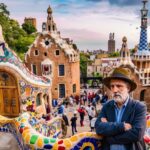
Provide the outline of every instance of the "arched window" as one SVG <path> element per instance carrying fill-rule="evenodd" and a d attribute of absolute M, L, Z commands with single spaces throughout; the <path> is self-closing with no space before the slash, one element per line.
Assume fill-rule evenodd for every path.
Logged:
<path fill-rule="evenodd" d="M 145 95 L 145 90 L 142 90 L 140 94 L 140 101 L 144 101 Z"/>
<path fill-rule="evenodd" d="M 44 56 L 47 56 L 47 52 L 44 52 Z"/>
<path fill-rule="evenodd" d="M 36 51 L 35 49 L 35 55 L 37 56 L 39 54 L 37 49 Z"/>
<path fill-rule="evenodd" d="M 41 104 L 41 94 L 39 93 L 36 98 L 36 106 L 40 106 Z"/>
<path fill-rule="evenodd" d="M 35 64 L 31 64 L 32 66 L 32 72 L 35 74 L 37 74 L 37 66 Z"/>
<path fill-rule="evenodd" d="M 77 92 L 76 91 L 76 84 L 73 84 L 73 93 Z"/>
<path fill-rule="evenodd" d="M 48 26 L 48 31 L 51 31 L 51 26 Z"/>
<path fill-rule="evenodd" d="M 41 63 L 42 75 L 51 75 L 52 71 L 52 61 L 51 61 L 47 58 Z"/>
<path fill-rule="evenodd" d="M 64 98 L 66 94 L 65 89 L 65 84 L 59 84 L 59 98 Z"/>
<path fill-rule="evenodd" d="M 52 66 L 49 64 L 45 65 L 47 64 L 43 65 L 42 66 L 42 74 L 45 75 L 50 75 L 52 72 Z"/>
<path fill-rule="evenodd" d="M 63 65 L 59 65 L 59 76 L 64 76 L 65 74 L 65 66 Z"/>
<path fill-rule="evenodd" d="M 125 51 L 123 51 L 123 57 L 125 57 Z"/>
<path fill-rule="evenodd" d="M 56 56 L 60 55 L 59 54 L 59 50 L 56 50 Z"/>
<path fill-rule="evenodd" d="M 53 31 L 55 31 L 55 26 L 53 24 Z"/>
<path fill-rule="evenodd" d="M 43 99 L 44 97 L 44 102 L 47 103 L 49 103 L 49 96 L 46 94 L 44 94 Z"/>

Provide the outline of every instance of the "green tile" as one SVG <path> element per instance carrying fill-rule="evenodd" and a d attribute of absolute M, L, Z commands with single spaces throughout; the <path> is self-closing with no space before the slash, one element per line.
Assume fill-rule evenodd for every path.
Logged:
<path fill-rule="evenodd" d="M 45 138 L 44 139 L 44 144 L 48 144 L 49 143 L 49 139 Z"/>
<path fill-rule="evenodd" d="M 56 139 L 52 139 L 54 138 L 50 139 L 51 144 L 52 143 L 55 143 L 56 141 Z"/>
<path fill-rule="evenodd" d="M 38 136 L 36 135 L 32 135 L 31 137 L 30 144 L 35 144 L 37 139 L 38 139 Z"/>

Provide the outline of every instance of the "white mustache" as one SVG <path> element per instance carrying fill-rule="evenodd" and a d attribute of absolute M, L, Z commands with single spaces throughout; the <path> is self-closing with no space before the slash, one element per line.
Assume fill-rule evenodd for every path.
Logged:
<path fill-rule="evenodd" d="M 117 93 L 113 95 L 113 98 L 118 98 L 118 97 L 122 99 L 122 95 L 121 95 Z"/>

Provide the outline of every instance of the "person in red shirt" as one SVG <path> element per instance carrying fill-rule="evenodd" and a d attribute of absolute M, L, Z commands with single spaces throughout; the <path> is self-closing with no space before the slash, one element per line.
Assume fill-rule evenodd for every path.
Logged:
<path fill-rule="evenodd" d="M 80 125 L 83 126 L 84 126 L 84 122 L 83 124 L 84 120 L 84 117 L 86 113 L 85 110 L 84 106 L 81 105 L 79 109 L 78 110 L 78 111 L 80 115 Z"/>

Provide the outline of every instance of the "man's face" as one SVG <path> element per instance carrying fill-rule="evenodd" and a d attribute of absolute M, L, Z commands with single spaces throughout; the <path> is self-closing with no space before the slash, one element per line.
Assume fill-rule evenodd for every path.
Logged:
<path fill-rule="evenodd" d="M 124 103 L 127 98 L 129 94 L 129 90 L 130 90 L 129 84 L 122 80 L 118 79 L 113 79 L 112 81 L 111 79 L 110 88 L 112 93 L 113 99 L 114 99 L 116 103 Z"/>

